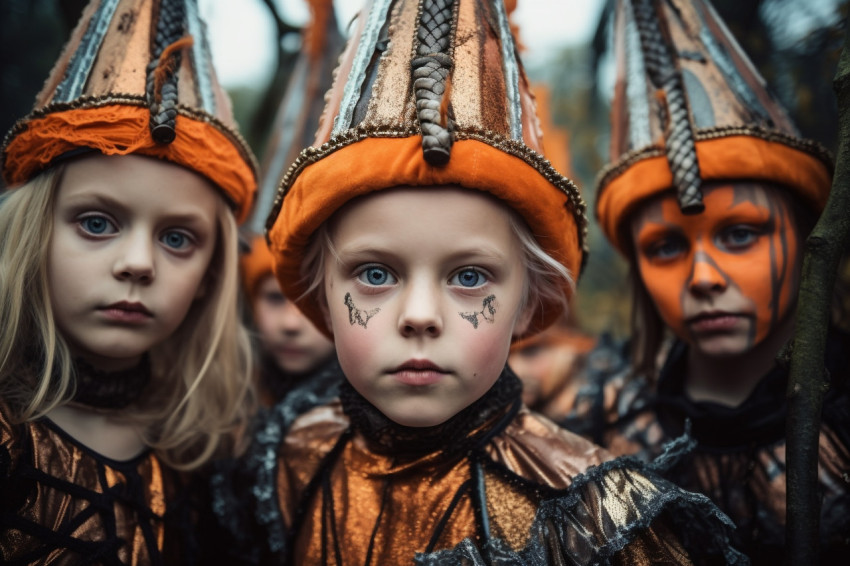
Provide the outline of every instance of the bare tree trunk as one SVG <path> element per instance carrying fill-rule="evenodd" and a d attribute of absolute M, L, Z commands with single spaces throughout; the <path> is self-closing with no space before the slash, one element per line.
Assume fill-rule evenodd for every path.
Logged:
<path fill-rule="evenodd" d="M 832 188 L 826 207 L 806 243 L 787 394 L 789 401 L 786 435 L 787 487 L 786 559 L 788 564 L 819 564 L 819 522 L 821 505 L 818 480 L 818 447 L 823 397 L 828 388 L 828 376 L 824 367 L 824 355 L 829 324 L 831 301 L 838 265 L 850 235 L 850 108 L 850 45 L 846 36 L 833 85 L 837 95 L 839 128 L 836 167 Z"/>

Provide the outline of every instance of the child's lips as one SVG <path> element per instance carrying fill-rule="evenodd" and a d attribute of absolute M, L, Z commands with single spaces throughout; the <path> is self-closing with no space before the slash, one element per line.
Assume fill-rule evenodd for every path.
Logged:
<path fill-rule="evenodd" d="M 746 316 L 741 314 L 716 311 L 716 312 L 702 313 L 687 320 L 692 332 L 697 333 L 701 333 L 722 332 L 734 330 Z"/>
<path fill-rule="evenodd" d="M 440 381 L 448 372 L 439 366 L 427 360 L 409 360 L 394 369 L 390 372 L 398 381 L 406 385 L 415 386 L 422 386 L 431 385 Z"/>
<path fill-rule="evenodd" d="M 119 323 L 140 324 L 146 322 L 154 316 L 142 303 L 136 302 L 121 301 L 103 307 L 99 309 L 108 320 Z"/>

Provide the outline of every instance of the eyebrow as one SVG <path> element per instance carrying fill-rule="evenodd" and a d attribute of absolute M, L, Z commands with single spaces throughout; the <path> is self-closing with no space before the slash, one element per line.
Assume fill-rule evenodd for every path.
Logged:
<path fill-rule="evenodd" d="M 382 257 L 397 258 L 399 254 L 383 245 L 361 244 L 350 245 L 336 248 L 337 255 L 341 258 L 345 256 L 344 261 L 348 263 L 377 256 Z M 480 261 L 484 260 L 501 262 L 506 261 L 506 255 L 497 248 L 485 245 L 478 247 L 466 247 L 458 249 L 447 255 L 445 259 L 449 261 Z"/>
<path fill-rule="evenodd" d="M 87 191 L 77 193 L 68 197 L 68 206 L 75 209 L 90 206 L 94 203 L 105 208 L 114 209 L 125 215 L 131 213 L 131 207 L 120 200 L 110 195 L 99 191 Z M 162 216 L 167 222 L 182 223 L 187 223 L 204 222 L 207 215 L 197 210 L 184 212 L 168 210 Z"/>

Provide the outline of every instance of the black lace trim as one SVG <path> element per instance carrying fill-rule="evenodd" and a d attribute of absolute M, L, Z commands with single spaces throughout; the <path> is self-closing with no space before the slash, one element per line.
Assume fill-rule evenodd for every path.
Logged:
<path fill-rule="evenodd" d="M 481 544 L 466 538 L 453 549 L 417 554 L 415 560 L 416 566 L 440 566 L 452 564 L 498 564 L 504 566 L 547 566 L 560 558 L 552 555 L 554 541 L 579 563 L 612 565 L 616 554 L 625 548 L 664 514 L 668 515 L 670 525 L 695 563 L 723 563 L 733 565 L 748 565 L 750 560 L 730 545 L 730 535 L 735 527 L 731 520 L 704 495 L 685 491 L 654 473 L 655 465 L 648 465 L 635 457 L 624 456 L 590 468 L 575 478 L 569 487 L 557 496 L 542 502 L 537 511 L 526 547 L 518 551 L 512 550 L 509 544 L 498 538 L 492 538 Z M 598 509 L 586 503 L 589 490 L 609 491 L 611 483 L 618 485 L 623 492 L 617 494 L 633 506 L 629 523 L 618 528 L 601 516 L 594 516 Z M 646 477 L 655 487 L 650 491 L 631 482 L 632 475 Z"/>
<path fill-rule="evenodd" d="M 73 398 L 74 402 L 91 407 L 105 409 L 123 409 L 138 400 L 150 381 L 151 373 L 148 356 L 144 355 L 138 365 L 129 369 L 112 372 L 100 371 L 78 357 L 75 361 L 75 373 L 76 391 Z"/>
<path fill-rule="evenodd" d="M 522 384 L 518 377 L 506 366 L 496 383 L 480 398 L 465 409 L 442 424 L 432 427 L 409 427 L 400 425 L 388 418 L 364 398 L 346 381 L 340 388 L 340 396 L 344 412 L 350 419 L 352 429 L 362 434 L 370 444 L 370 449 L 379 454 L 391 455 L 399 459 L 416 458 L 439 451 L 449 458 L 467 453 L 485 435 L 490 436 L 502 432 L 482 425 L 503 415 L 521 400 Z"/>

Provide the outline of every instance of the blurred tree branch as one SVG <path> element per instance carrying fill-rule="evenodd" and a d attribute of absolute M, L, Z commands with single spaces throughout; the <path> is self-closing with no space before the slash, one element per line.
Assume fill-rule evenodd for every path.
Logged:
<path fill-rule="evenodd" d="M 829 382 L 824 365 L 824 355 L 830 323 L 830 305 L 839 263 L 850 235 L 850 186 L 850 59 L 850 45 L 846 36 L 833 83 L 838 102 L 838 150 L 832 188 L 826 207 L 806 242 L 796 324 L 787 393 L 789 404 L 786 433 L 787 497 L 786 540 L 788 545 L 787 564 L 819 563 L 819 523 L 821 506 L 818 479 L 818 451 L 822 404 Z"/>

